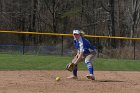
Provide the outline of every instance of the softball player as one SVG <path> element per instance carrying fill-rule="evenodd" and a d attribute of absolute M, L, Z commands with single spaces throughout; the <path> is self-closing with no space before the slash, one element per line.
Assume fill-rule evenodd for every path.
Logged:
<path fill-rule="evenodd" d="M 83 37 L 83 32 L 82 34 L 80 30 L 73 30 L 74 44 L 75 48 L 77 49 L 77 53 L 75 57 L 73 58 L 72 63 L 76 64 L 75 65 L 75 66 L 72 72 L 72 75 L 66 78 L 71 78 L 75 79 L 77 78 L 77 74 L 78 68 L 77 66 L 79 62 L 80 62 L 84 59 L 85 61 L 85 65 L 86 63 L 89 73 L 89 75 L 85 76 L 89 79 L 95 80 L 94 72 L 94 68 L 91 61 L 94 59 L 95 59 L 95 58 L 97 54 L 96 50 L 94 48 L 87 39 Z"/>

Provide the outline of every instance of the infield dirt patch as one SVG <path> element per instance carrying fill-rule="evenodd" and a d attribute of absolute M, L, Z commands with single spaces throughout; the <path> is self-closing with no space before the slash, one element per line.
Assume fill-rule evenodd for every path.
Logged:
<path fill-rule="evenodd" d="M 133 72 L 109 71 L 95 71 L 96 80 L 94 81 L 89 80 L 85 77 L 88 72 L 86 71 L 79 71 L 78 75 L 78 79 L 77 80 L 69 79 L 65 78 L 70 75 L 70 72 L 66 71 L 0 71 L 0 93 L 140 93 L 140 72 Z M 55 79 L 58 75 L 61 79 L 60 81 L 56 81 Z"/>

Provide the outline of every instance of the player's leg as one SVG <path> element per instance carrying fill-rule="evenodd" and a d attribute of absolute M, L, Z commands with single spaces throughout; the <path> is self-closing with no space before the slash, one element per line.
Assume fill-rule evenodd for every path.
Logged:
<path fill-rule="evenodd" d="M 90 60 L 88 60 L 88 58 L 86 58 L 85 62 L 87 66 L 87 68 L 89 72 L 89 75 L 86 76 L 88 79 L 93 79 L 94 80 L 95 79 L 95 76 L 94 76 L 94 68 L 93 65 Z M 88 56 L 87 56 L 88 57 Z"/>
<path fill-rule="evenodd" d="M 73 75 L 77 77 L 78 65 L 76 64 L 73 71 Z"/>
<path fill-rule="evenodd" d="M 73 72 L 72 70 L 72 75 L 71 75 L 68 77 L 66 78 L 73 79 L 77 79 L 77 77 L 78 65 L 75 65 Z"/>
<path fill-rule="evenodd" d="M 77 77 L 78 65 L 79 64 L 76 64 L 73 71 L 73 76 Z M 83 61 L 84 57 L 84 55 L 81 60 L 79 61 Z M 72 61 L 76 61 L 78 57 L 75 57 L 77 58 Z"/>
<path fill-rule="evenodd" d="M 73 79 L 77 79 L 77 77 L 78 65 L 76 64 L 73 71 L 72 70 L 72 75 L 71 75 L 68 77 L 66 78 Z M 77 60 L 78 56 L 77 55 L 73 58 L 72 63 L 73 63 Z"/>
<path fill-rule="evenodd" d="M 78 79 L 77 78 L 78 66 L 78 64 L 76 64 L 73 71 L 72 70 L 72 75 L 66 78 Z M 73 64 L 76 60 L 77 60 L 78 56 L 77 54 L 72 61 Z M 84 58 L 84 57 L 80 60 L 81 62 Z"/>
<path fill-rule="evenodd" d="M 96 56 L 96 52 L 94 55 L 93 53 L 88 55 L 87 55 L 85 59 L 85 62 L 87 66 L 89 72 L 89 76 L 88 74 L 87 77 L 89 79 L 95 80 L 94 71 L 94 67 L 92 63 L 92 60 L 94 60 Z"/>

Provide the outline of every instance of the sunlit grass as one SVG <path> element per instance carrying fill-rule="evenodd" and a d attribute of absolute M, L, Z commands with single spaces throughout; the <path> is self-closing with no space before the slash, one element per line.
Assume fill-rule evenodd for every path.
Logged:
<path fill-rule="evenodd" d="M 0 70 L 65 70 L 65 67 L 67 63 L 71 62 L 72 58 L 72 57 L 67 56 L 63 56 L 47 55 L 42 56 L 40 55 L 18 55 L 4 54 L 0 54 Z M 97 58 L 93 63 L 95 70 L 110 71 L 140 71 L 140 60 L 126 60 L 110 59 L 103 59 Z M 82 61 L 80 65 L 79 63 L 79 69 L 82 70 L 86 70 L 86 64 L 83 62 Z"/>

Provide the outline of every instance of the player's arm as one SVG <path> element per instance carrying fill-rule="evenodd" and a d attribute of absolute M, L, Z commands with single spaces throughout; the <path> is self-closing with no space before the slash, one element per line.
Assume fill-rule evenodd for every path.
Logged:
<path fill-rule="evenodd" d="M 66 65 L 66 70 L 71 71 L 73 71 L 75 67 L 75 65 L 79 63 L 81 61 L 82 57 L 83 54 L 81 53 L 77 55 L 77 57 L 76 55 L 72 61 L 73 62 Z"/>
<path fill-rule="evenodd" d="M 75 62 L 77 59 L 79 55 L 79 50 L 77 50 L 77 53 L 74 57 L 72 61 L 72 63 L 76 63 Z"/>
<path fill-rule="evenodd" d="M 77 64 L 82 60 L 83 56 L 83 52 L 81 52 L 77 55 L 79 56 L 75 59 L 77 60 L 74 60 L 74 64 Z"/>
<path fill-rule="evenodd" d="M 84 51 L 82 50 L 84 50 L 82 38 L 81 40 L 80 38 L 79 43 L 80 48 L 79 51 L 78 56 L 74 63 L 77 64 L 83 59 L 83 55 Z"/>

